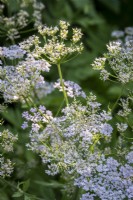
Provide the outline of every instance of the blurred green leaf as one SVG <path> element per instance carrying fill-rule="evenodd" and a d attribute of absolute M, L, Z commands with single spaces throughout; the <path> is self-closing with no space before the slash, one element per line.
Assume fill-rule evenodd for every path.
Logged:
<path fill-rule="evenodd" d="M 87 6 L 89 6 L 90 0 L 71 0 L 72 3 L 73 1 L 73 3 L 77 9 L 82 9 L 86 7 Z"/>
<path fill-rule="evenodd" d="M 97 18 L 92 18 L 92 19 L 88 17 L 80 17 L 79 19 L 75 20 L 75 22 L 84 27 L 85 28 L 86 28 L 91 25 L 94 25 L 103 23 L 105 21 L 103 19 L 99 17 Z"/>
<path fill-rule="evenodd" d="M 4 120 L 5 118 L 6 120 L 17 128 L 20 129 L 20 128 L 22 124 L 21 110 L 20 110 L 17 108 L 12 109 L 14 108 L 8 108 L 7 111 L 6 111 L 2 113 L 1 114 Z"/>
<path fill-rule="evenodd" d="M 55 188 L 63 188 L 64 186 L 64 184 L 62 184 L 56 181 L 47 182 L 43 181 L 35 181 L 36 184 L 42 185 L 46 187 Z"/>
<path fill-rule="evenodd" d="M 23 193 L 18 191 L 19 192 L 15 192 L 12 196 L 12 197 L 16 197 L 15 198 L 23 196 Z"/>
<path fill-rule="evenodd" d="M 28 189 L 30 185 L 30 180 L 29 179 L 25 181 L 24 181 L 23 186 L 23 190 L 25 193 Z"/>
<path fill-rule="evenodd" d="M 114 97 L 112 98 L 118 97 L 121 92 L 122 89 L 121 86 L 113 85 L 115 86 L 111 86 L 108 90 L 107 93 L 108 95 Z"/>
<path fill-rule="evenodd" d="M 33 198 L 28 197 L 30 196 L 25 195 L 24 198 L 24 200 L 32 200 Z"/>
<path fill-rule="evenodd" d="M 120 0 L 99 0 L 99 1 L 109 8 L 111 10 L 115 12 L 115 13 L 119 13 L 120 11 Z"/>

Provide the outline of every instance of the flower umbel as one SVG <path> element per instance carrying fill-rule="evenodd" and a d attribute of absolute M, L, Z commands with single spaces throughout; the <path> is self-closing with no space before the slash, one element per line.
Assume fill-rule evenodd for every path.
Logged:
<path fill-rule="evenodd" d="M 124 85 L 128 83 L 133 81 L 133 52 L 132 54 L 133 48 L 133 40 L 132 36 L 133 28 L 131 27 L 129 27 L 125 29 L 125 33 L 126 33 L 124 42 L 121 40 L 120 39 L 116 41 L 110 42 L 107 46 L 108 52 L 104 54 L 104 57 L 102 58 L 96 58 L 93 64 L 92 65 L 94 69 L 99 70 L 100 70 L 100 75 L 102 80 L 108 80 L 113 78 L 113 81 L 115 78 L 115 81 L 119 82 Z M 124 32 L 120 31 L 116 31 L 112 33 L 112 36 L 116 37 L 117 39 L 124 36 Z"/>
<path fill-rule="evenodd" d="M 60 64 L 65 62 L 70 59 L 74 56 L 78 54 L 83 50 L 83 46 L 82 43 L 79 43 L 82 36 L 81 30 L 77 28 L 73 28 L 73 32 L 72 39 L 68 37 L 69 30 L 68 27 L 70 26 L 68 22 L 62 21 L 60 21 L 58 26 L 53 27 L 41 26 L 38 29 L 38 31 L 43 38 L 44 42 L 44 44 L 40 45 L 39 38 L 35 42 L 35 38 L 33 36 L 32 41 L 32 45 L 34 46 L 34 50 L 32 52 L 33 56 L 37 58 L 43 57 L 52 64 Z M 27 46 L 23 44 L 23 48 L 27 48 Z"/>

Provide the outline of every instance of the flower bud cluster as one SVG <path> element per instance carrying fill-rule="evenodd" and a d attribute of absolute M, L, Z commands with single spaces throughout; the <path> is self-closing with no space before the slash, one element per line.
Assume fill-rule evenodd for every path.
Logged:
<path fill-rule="evenodd" d="M 76 43 L 81 39 L 83 34 L 82 35 L 81 29 L 75 28 L 73 28 L 73 33 L 72 40 L 75 44 Z"/>
<path fill-rule="evenodd" d="M 66 38 L 67 40 L 68 31 L 68 27 L 71 25 L 69 23 L 64 21 L 60 21 L 59 23 L 60 27 L 60 37 L 65 40 Z"/>
<path fill-rule="evenodd" d="M 50 62 L 48 63 L 56 64 L 63 63 L 70 59 L 74 56 L 79 53 L 83 50 L 83 46 L 82 43 L 78 44 L 80 42 L 81 36 L 82 35 L 79 29 L 73 29 L 73 35 L 72 37 L 73 39 L 68 40 L 68 29 L 69 25 L 68 23 L 64 21 L 60 21 L 58 27 L 54 27 L 40 26 L 38 29 L 38 30 L 40 34 L 43 38 L 44 40 L 44 44 L 40 45 L 39 39 L 36 40 L 37 37 L 31 37 L 26 41 L 23 42 L 21 47 L 25 49 L 29 49 L 31 46 L 32 45 L 34 46 L 34 50 L 32 51 L 32 55 L 36 58 L 46 57 L 44 58 Z M 29 41 L 30 39 L 30 47 L 29 45 Z"/>

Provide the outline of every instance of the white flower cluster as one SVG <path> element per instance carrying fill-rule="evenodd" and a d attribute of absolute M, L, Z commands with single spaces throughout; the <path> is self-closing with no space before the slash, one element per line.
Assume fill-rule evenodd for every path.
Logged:
<path fill-rule="evenodd" d="M 13 151 L 13 145 L 17 140 L 18 139 L 16 135 L 13 135 L 9 130 L 5 130 L 1 132 L 0 133 L 0 142 L 1 148 L 2 148 L 4 152 L 9 152 Z"/>
<path fill-rule="evenodd" d="M 22 126 L 23 130 L 24 129 L 28 127 L 28 123 L 26 122 L 29 121 L 33 122 L 32 123 L 31 130 L 32 133 L 34 133 L 38 132 L 40 128 L 42 128 L 44 123 L 48 123 L 49 122 L 53 119 L 52 114 L 52 112 L 47 110 L 46 109 L 45 107 L 40 105 L 38 109 L 36 108 L 32 108 L 30 109 L 30 113 L 27 111 L 22 114 L 23 117 L 27 120 Z"/>
<path fill-rule="evenodd" d="M 29 1 L 22 0 L 21 8 L 24 9 L 29 10 L 27 9 L 29 6 L 32 7 L 32 16 L 31 14 L 32 19 L 34 22 L 34 27 L 36 28 L 40 25 L 42 25 L 42 19 L 43 11 L 45 7 L 43 3 L 38 1 L 39 0 L 27 0 Z"/>
<path fill-rule="evenodd" d="M 117 130 L 121 133 L 125 132 L 128 129 L 126 128 L 130 128 L 130 132 L 133 133 L 133 127 L 132 118 L 131 118 L 133 110 L 132 105 L 133 101 L 132 96 L 131 98 L 129 94 L 128 97 L 124 99 L 125 98 L 120 98 L 120 104 L 119 102 L 120 108 L 117 114 L 118 118 L 121 118 L 122 119 L 122 123 L 118 123 L 116 124 L 117 126 Z"/>
<path fill-rule="evenodd" d="M 122 109 L 118 111 L 118 115 L 123 117 L 127 117 L 131 112 L 132 114 L 132 109 L 130 107 L 129 102 L 130 104 L 130 99 L 129 98 L 125 99 L 121 98 L 120 101 L 120 105 L 122 108 Z"/>
<path fill-rule="evenodd" d="M 19 10 L 17 13 L 13 14 L 9 17 L 6 17 L 4 13 L 4 4 L 0 4 L 0 14 L 1 12 L 0 21 L 0 26 L 2 27 L 0 35 L 3 37 L 7 36 L 9 39 L 13 40 L 20 37 L 21 30 L 25 28 L 27 26 L 32 22 L 34 23 L 34 27 L 36 28 L 40 25 L 42 24 L 42 12 L 45 6 L 44 7 L 43 3 L 39 2 L 36 0 L 30 0 L 26 1 L 24 0 L 20 0 L 19 3 L 17 1 L 16 4 L 18 3 Z M 3 2 L 6 4 L 6 8 L 10 10 L 10 8 L 7 1 Z M 29 6 L 30 8 L 30 13 L 29 10 Z"/>
<path fill-rule="evenodd" d="M 32 96 L 34 92 L 34 88 L 39 89 L 45 83 L 44 78 L 41 74 L 42 70 L 48 72 L 49 70 L 50 65 L 43 59 L 44 60 L 35 60 L 31 55 L 27 54 L 27 57 L 24 59 L 19 61 L 16 65 L 12 66 L 4 65 L 1 61 L 0 72 L 0 90 L 3 95 L 5 101 L 7 102 L 20 100 L 21 101 L 25 101 L 26 98 Z M 19 47 L 15 45 L 14 46 L 1 48 L 0 56 L 5 62 L 5 58 L 10 59 L 14 61 L 14 59 L 19 59 L 23 57 L 26 53 L 27 52 L 23 50 Z"/>
<path fill-rule="evenodd" d="M 126 26 L 125 31 L 117 30 L 113 31 L 111 35 L 113 36 L 111 37 L 113 37 L 120 40 L 121 39 L 125 36 L 126 33 L 125 41 L 126 40 L 127 41 L 133 39 L 133 27 L 127 27 Z"/>
<path fill-rule="evenodd" d="M 117 128 L 119 132 L 123 132 L 127 130 L 128 126 L 127 124 L 123 123 L 117 123 L 116 126 L 117 124 Z"/>
<path fill-rule="evenodd" d="M 12 162 L 8 159 L 6 159 L 2 156 L 0 154 L 0 177 L 4 177 L 3 178 L 10 176 L 10 175 L 13 171 L 13 166 Z"/>
<path fill-rule="evenodd" d="M 46 81 L 42 83 L 38 85 L 38 83 L 36 86 L 34 90 L 35 91 L 35 95 L 39 98 L 37 99 L 42 99 L 43 98 L 54 91 L 55 90 L 54 85 L 52 82 L 48 82 Z"/>
<path fill-rule="evenodd" d="M 12 45 L 8 47 L 0 47 L 0 57 L 3 58 L 7 58 L 12 60 L 15 59 L 19 59 L 23 58 L 26 53 L 26 51 L 21 49 L 18 45 Z"/>
<path fill-rule="evenodd" d="M 12 66 L 4 66 L 4 69 L 1 67 L 0 71 L 3 71 L 3 74 L 1 74 L 0 85 L 0 91 L 2 92 L 5 102 L 9 102 L 18 100 L 19 99 L 21 100 L 26 97 L 29 96 L 31 85 L 29 80 L 28 79 L 24 80 L 26 79 L 20 75 L 16 70 L 16 67 Z"/>
<path fill-rule="evenodd" d="M 63 171 L 67 171 L 67 173 L 74 173 L 79 163 L 81 163 L 85 160 L 89 161 L 88 157 L 94 150 L 96 145 L 100 145 L 100 142 L 104 137 L 109 143 L 111 134 L 113 130 L 111 126 L 107 123 L 111 118 L 110 114 L 104 111 L 100 111 L 99 104 L 95 101 L 95 97 L 91 96 L 87 102 L 86 106 L 81 105 L 79 102 L 75 101 L 70 105 L 62 110 L 63 115 L 60 117 L 53 117 L 50 111 L 46 111 L 45 107 L 39 107 L 39 109 L 33 108 L 35 109 L 30 110 L 30 113 L 26 112 L 23 113 L 23 116 L 26 120 L 22 126 L 22 128 L 26 128 L 31 125 L 31 130 L 30 137 L 31 141 L 28 147 L 34 151 L 40 154 L 43 162 L 48 164 L 48 169 L 46 173 L 53 175 Z"/>
<path fill-rule="evenodd" d="M 131 164 L 133 163 L 133 146 L 130 148 L 130 152 L 126 155 L 126 159 L 130 165 Z M 133 145 L 133 143 L 131 144 Z"/>
<path fill-rule="evenodd" d="M 43 38 L 44 42 L 44 44 L 40 45 L 40 40 L 37 36 L 35 37 L 30 37 L 28 40 L 21 43 L 21 47 L 25 49 L 30 49 L 33 45 L 34 47 L 34 51 L 33 49 L 32 54 L 35 58 L 39 58 L 43 57 L 51 63 L 54 64 L 60 64 L 65 62 L 70 59 L 74 56 L 79 53 L 83 50 L 83 46 L 82 43 L 78 44 L 81 38 L 82 34 L 80 29 L 73 29 L 73 32 L 72 39 L 68 40 L 68 31 L 69 23 L 61 20 L 58 27 L 54 27 L 40 26 L 38 30 L 40 34 Z M 75 37 L 75 41 L 74 39 Z"/>
<path fill-rule="evenodd" d="M 6 159 L 5 152 L 6 154 L 13 151 L 13 146 L 15 142 L 16 142 L 18 138 L 17 136 L 12 134 L 9 130 L 2 130 L 4 131 L 0 132 L 0 146 L 1 144 L 0 152 L 1 150 L 0 159 L 0 177 L 6 178 L 4 177 L 9 176 L 10 176 L 10 175 L 13 171 L 13 163 L 9 160 L 11 159 Z"/>
<path fill-rule="evenodd" d="M 80 97 L 86 98 L 86 94 L 83 92 L 81 88 L 78 84 L 71 81 L 63 81 L 64 85 L 64 88 L 68 96 L 72 98 L 82 96 Z M 60 81 L 59 79 L 56 83 L 55 81 L 54 88 L 58 88 L 60 90 L 58 91 L 63 91 L 61 84 L 60 86 Z"/>
<path fill-rule="evenodd" d="M 133 199 L 133 167 L 132 165 L 133 163 L 129 156 L 133 155 L 133 151 L 132 151 L 127 154 L 127 155 L 125 159 L 127 163 L 118 162 L 117 160 L 111 157 L 105 158 L 104 154 L 100 156 L 97 160 L 93 161 L 94 164 L 87 165 L 83 167 L 79 171 L 80 176 L 75 180 L 75 185 L 79 186 L 81 188 L 87 193 L 82 194 L 81 200 L 93 200 L 97 198 L 99 199 L 114 200 L 122 200 L 129 199 L 129 200 Z"/>
<path fill-rule="evenodd" d="M 115 80 L 121 82 L 119 83 L 125 84 L 133 81 L 133 52 L 132 54 L 133 48 L 133 28 L 131 27 L 129 27 L 125 29 L 125 35 L 126 33 L 125 41 L 119 40 L 111 42 L 107 46 L 108 52 L 104 54 L 104 57 L 95 59 L 94 63 L 92 65 L 94 69 L 96 69 L 100 70 L 101 79 L 103 80 L 107 80 L 111 78 L 115 79 Z M 116 38 L 124 36 L 124 32 L 118 31 L 116 31 L 111 34 L 116 37 Z"/>
<path fill-rule="evenodd" d="M 4 28 L 2 30 L 1 36 L 5 37 L 5 36 L 10 39 L 13 40 L 20 37 L 19 32 L 20 29 L 24 28 L 27 24 L 29 15 L 26 11 L 20 10 L 17 14 L 10 17 L 5 17 L 3 12 L 0 18 L 0 26 Z"/>

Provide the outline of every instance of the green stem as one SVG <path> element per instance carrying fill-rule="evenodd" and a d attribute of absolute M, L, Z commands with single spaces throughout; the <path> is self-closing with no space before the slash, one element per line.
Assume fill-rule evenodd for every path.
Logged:
<path fill-rule="evenodd" d="M 19 31 L 20 34 L 31 32 L 37 30 L 35 28 L 31 29 L 22 31 Z"/>
<path fill-rule="evenodd" d="M 57 117 L 60 111 L 63 106 L 64 102 L 64 100 L 63 100 L 55 116 L 56 117 Z"/>
<path fill-rule="evenodd" d="M 0 177 L 0 182 L 3 182 L 8 185 L 15 189 L 17 188 L 14 184 L 13 182 L 10 182 L 5 179 Z"/>
<path fill-rule="evenodd" d="M 119 94 L 118 98 L 112 108 L 112 112 L 111 110 L 112 114 L 116 106 L 122 95 L 124 89 L 124 85 L 121 90 L 120 95 Z"/>
<path fill-rule="evenodd" d="M 60 64 L 57 64 L 59 76 L 60 78 L 60 83 L 62 87 L 63 91 L 64 98 L 67 106 L 69 105 L 69 104 L 66 92 L 64 86 L 62 75 Z"/>
<path fill-rule="evenodd" d="M 12 188 L 18 191 L 19 191 L 20 187 L 19 189 L 12 181 L 11 183 L 3 178 L 0 177 L 0 181 L 3 182 Z M 29 193 L 25 192 L 22 190 L 20 191 L 24 194 L 22 195 L 29 195 L 27 196 L 32 197 L 37 200 L 45 200 L 41 198 L 39 198 Z"/>
<path fill-rule="evenodd" d="M 127 125 L 128 124 L 132 130 L 133 126 L 130 122 L 126 116 Z"/>
<path fill-rule="evenodd" d="M 75 190 L 72 200 L 79 200 L 80 189 L 77 187 L 76 186 Z"/>
<path fill-rule="evenodd" d="M 29 109 L 31 108 L 31 106 L 28 101 L 25 97 L 23 97 L 25 102 Z"/>
<path fill-rule="evenodd" d="M 93 153 L 94 153 L 94 149 L 96 145 L 99 141 L 101 137 L 102 136 L 97 136 L 97 137 L 93 143 L 90 147 L 90 152 Z"/>

